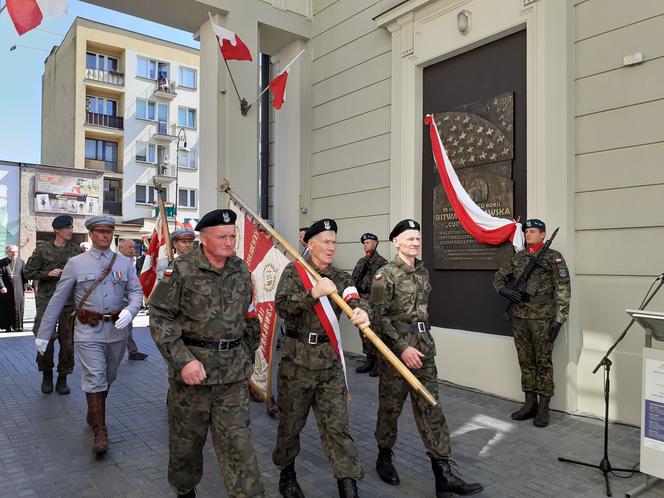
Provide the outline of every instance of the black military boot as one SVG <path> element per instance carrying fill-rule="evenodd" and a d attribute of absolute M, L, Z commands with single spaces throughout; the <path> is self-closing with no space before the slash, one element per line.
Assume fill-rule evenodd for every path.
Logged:
<path fill-rule="evenodd" d="M 337 481 L 339 493 L 340 498 L 359 498 L 356 482 L 354 479 L 338 479 Z"/>
<path fill-rule="evenodd" d="M 534 426 L 542 428 L 547 426 L 549 423 L 549 408 L 550 398 L 542 396 L 539 396 L 539 402 L 533 424 Z"/>
<path fill-rule="evenodd" d="M 62 394 L 60 395 L 65 395 L 70 393 L 70 389 L 67 384 L 66 377 L 67 379 L 67 374 L 59 374 L 57 380 L 55 388 L 57 393 Z"/>
<path fill-rule="evenodd" d="M 448 460 L 431 458 L 433 472 L 435 478 L 436 494 L 437 498 L 446 498 L 450 492 L 460 495 L 471 495 L 481 492 L 484 488 L 478 483 L 467 483 L 453 473 Z"/>
<path fill-rule="evenodd" d="M 385 448 L 379 447 L 378 457 L 376 463 L 376 470 L 382 480 L 391 485 L 398 485 L 400 482 L 399 476 L 392 462 L 393 453 L 391 448 Z"/>
<path fill-rule="evenodd" d="M 52 370 L 45 370 L 42 372 L 43 376 L 41 387 L 42 394 L 43 393 L 49 394 L 53 392 L 53 375 Z"/>
<path fill-rule="evenodd" d="M 304 498 L 304 495 L 297 481 L 294 465 L 294 461 L 282 470 L 281 469 L 279 484 L 279 491 L 284 498 Z"/>
<path fill-rule="evenodd" d="M 180 498 L 194 498 L 196 497 L 196 493 L 195 488 L 184 494 L 178 494 L 177 497 Z"/>
<path fill-rule="evenodd" d="M 360 373 L 361 374 L 366 373 L 371 371 L 376 361 L 376 356 L 370 353 L 366 355 L 366 357 L 365 362 L 356 368 L 356 373 Z"/>
<path fill-rule="evenodd" d="M 374 362 L 372 366 L 371 370 L 369 374 L 370 377 L 378 377 L 379 375 L 379 365 L 381 360 L 380 359 L 377 353 L 374 357 Z"/>
<path fill-rule="evenodd" d="M 525 401 L 522 407 L 517 411 L 511 414 L 511 419 L 519 421 L 529 419 L 535 417 L 538 409 L 537 394 L 532 392 L 525 392 Z"/>

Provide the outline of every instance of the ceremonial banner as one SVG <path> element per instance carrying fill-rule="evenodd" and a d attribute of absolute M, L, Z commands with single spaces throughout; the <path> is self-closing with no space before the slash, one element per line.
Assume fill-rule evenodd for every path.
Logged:
<path fill-rule="evenodd" d="M 254 286 L 254 303 L 261 325 L 261 332 L 259 348 L 256 352 L 253 375 L 251 379 L 262 392 L 263 397 L 266 401 L 270 401 L 272 384 L 271 371 L 274 332 L 277 324 L 277 317 L 275 303 L 276 288 L 282 273 L 289 261 L 287 257 L 272 244 L 271 240 L 254 225 L 251 221 L 232 201 L 229 207 L 237 213 L 237 235 L 236 254 L 244 260 L 252 274 L 252 278 Z"/>
<path fill-rule="evenodd" d="M 163 218 L 160 211 L 158 215 L 150 242 L 139 278 L 145 297 L 148 298 L 159 280 L 163 277 L 164 272 L 169 263 L 166 242 L 167 238 L 165 232 L 168 231 L 168 226 L 163 222 Z"/>

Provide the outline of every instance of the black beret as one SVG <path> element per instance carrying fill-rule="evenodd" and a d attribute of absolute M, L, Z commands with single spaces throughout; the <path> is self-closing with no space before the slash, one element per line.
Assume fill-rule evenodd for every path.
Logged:
<path fill-rule="evenodd" d="M 528 219 L 523 226 L 524 233 L 527 228 L 535 228 L 546 231 L 546 226 L 544 222 L 542 220 L 536 219 Z"/>
<path fill-rule="evenodd" d="M 199 231 L 204 228 L 208 227 L 228 225 L 234 225 L 237 217 L 236 213 L 232 210 L 228 209 L 217 209 L 205 214 L 198 222 L 195 228 L 195 231 Z"/>
<path fill-rule="evenodd" d="M 367 232 L 368 233 L 365 233 L 361 236 L 360 241 L 362 243 L 367 240 L 371 240 L 378 241 L 378 237 L 375 234 Z"/>
<path fill-rule="evenodd" d="M 326 231 L 333 231 L 336 233 L 338 229 L 337 225 L 335 221 L 331 219 L 321 219 L 310 226 L 306 231 L 304 235 L 303 240 L 306 244 L 311 238 L 319 233 Z"/>
<path fill-rule="evenodd" d="M 405 219 L 396 224 L 392 230 L 389 235 L 389 240 L 392 241 L 396 237 L 403 232 L 407 230 L 416 230 L 420 231 L 420 225 L 417 221 L 410 219 Z"/>
<path fill-rule="evenodd" d="M 299 231 L 306 231 L 310 228 L 308 226 L 306 227 L 301 227 L 300 226 Z"/>
<path fill-rule="evenodd" d="M 52 228 L 57 229 L 58 229 L 73 225 L 73 219 L 71 216 L 67 215 L 62 215 L 55 217 L 52 222 Z"/>

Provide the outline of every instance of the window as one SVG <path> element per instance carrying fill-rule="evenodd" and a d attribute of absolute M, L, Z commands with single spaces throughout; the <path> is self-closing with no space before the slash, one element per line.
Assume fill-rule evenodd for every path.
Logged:
<path fill-rule="evenodd" d="M 193 189 L 180 188 L 178 191 L 178 204 L 180 207 L 191 208 L 197 208 L 197 191 Z"/>
<path fill-rule="evenodd" d="M 143 99 L 137 99 L 136 104 L 136 118 L 139 119 L 150 120 L 155 121 L 155 112 L 156 106 L 155 102 L 151 102 Z"/>
<path fill-rule="evenodd" d="M 158 103 L 157 106 L 157 120 L 160 122 L 167 123 L 168 121 L 168 104 L 162 103 Z"/>
<path fill-rule="evenodd" d="M 86 138 L 85 143 L 85 158 L 91 160 L 106 161 L 106 171 L 117 171 L 118 159 L 118 144 L 114 142 Z"/>
<path fill-rule="evenodd" d="M 154 80 L 158 79 L 162 76 L 168 79 L 170 72 L 169 67 L 170 67 L 169 63 L 161 62 L 151 59 L 139 56 L 137 57 L 137 76 Z"/>
<path fill-rule="evenodd" d="M 106 115 L 111 116 L 117 116 L 117 101 L 112 100 L 101 97 L 87 96 L 86 99 L 86 108 L 87 112 Z"/>
<path fill-rule="evenodd" d="M 196 110 L 194 109 L 183 107 L 178 107 L 178 125 L 184 127 L 192 128 L 196 128 Z"/>
<path fill-rule="evenodd" d="M 197 165 L 196 163 L 197 155 L 195 151 L 178 150 L 178 167 L 188 169 L 196 169 Z"/>
<path fill-rule="evenodd" d="M 193 89 L 197 89 L 197 73 L 196 69 L 189 68 L 180 66 L 179 71 L 179 85 L 177 86 Z"/>
<path fill-rule="evenodd" d="M 118 60 L 116 57 L 112 57 L 92 52 L 86 52 L 86 68 L 91 69 L 103 71 L 118 71 Z"/>
<path fill-rule="evenodd" d="M 151 163 L 153 164 L 156 163 L 156 145 L 143 142 L 136 142 L 136 161 Z"/>
<path fill-rule="evenodd" d="M 147 204 L 151 205 L 157 203 L 157 195 L 156 190 L 153 186 L 141 185 L 136 185 L 136 195 L 135 193 L 136 200 L 136 204 Z M 166 191 L 162 190 L 161 194 L 162 200 L 166 201 Z"/>

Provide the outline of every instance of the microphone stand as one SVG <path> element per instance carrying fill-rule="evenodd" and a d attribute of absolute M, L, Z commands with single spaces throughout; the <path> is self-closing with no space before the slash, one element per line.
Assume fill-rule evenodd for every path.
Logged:
<path fill-rule="evenodd" d="M 630 322 L 597 365 L 593 371 L 595 375 L 600 367 L 604 367 L 604 401 L 605 405 L 604 422 L 604 430 L 603 457 L 599 465 L 563 457 L 558 458 L 559 461 L 598 469 L 602 471 L 605 479 L 606 491 L 606 495 L 612 497 L 608 474 L 615 471 L 624 472 L 639 472 L 632 469 L 613 467 L 610 462 L 608 454 L 609 416 L 610 373 L 612 362 L 609 357 L 614 350 L 624 338 L 636 320 L 633 317 Z M 652 300 L 664 284 L 664 273 L 655 280 L 659 280 L 659 284 L 650 295 L 647 294 L 638 310 L 643 310 Z"/>

